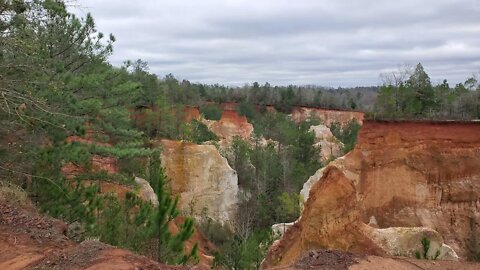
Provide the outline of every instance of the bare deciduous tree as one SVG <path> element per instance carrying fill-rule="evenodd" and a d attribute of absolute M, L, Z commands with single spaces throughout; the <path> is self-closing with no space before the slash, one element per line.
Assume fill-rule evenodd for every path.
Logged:
<path fill-rule="evenodd" d="M 407 64 L 403 64 L 405 65 L 399 65 L 396 70 L 394 70 L 380 74 L 380 79 L 383 85 L 387 86 L 391 85 L 392 86 L 398 87 L 403 83 L 408 80 L 408 79 L 412 74 L 414 70 L 412 65 Z"/>

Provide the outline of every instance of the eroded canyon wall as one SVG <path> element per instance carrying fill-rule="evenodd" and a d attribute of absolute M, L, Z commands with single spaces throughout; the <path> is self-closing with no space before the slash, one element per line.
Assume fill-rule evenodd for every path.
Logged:
<path fill-rule="evenodd" d="M 162 140 L 161 145 L 163 146 L 162 157 L 162 164 L 165 168 L 167 176 L 170 180 L 169 184 L 172 190 L 173 194 L 180 196 L 180 209 L 190 215 L 199 217 L 203 212 L 214 219 L 223 223 L 232 221 L 237 207 L 238 179 L 236 172 L 228 164 L 227 160 L 219 154 L 218 150 L 212 145 L 200 145 L 179 141 Z"/>
<path fill-rule="evenodd" d="M 435 230 L 442 236 L 445 243 L 453 248 L 462 259 L 469 259 L 476 252 L 480 252 L 480 147 L 480 123 L 448 122 L 382 122 L 366 121 L 360 131 L 358 142 L 354 150 L 342 158 L 337 160 L 311 177 L 303 192 L 310 191 L 301 217 L 270 250 L 264 265 L 286 265 L 292 262 L 307 250 L 319 248 L 336 249 L 379 255 L 387 255 L 381 243 L 374 236 L 378 234 L 373 227 L 367 225 L 373 216 L 380 229 L 394 227 L 425 227 Z"/>
<path fill-rule="evenodd" d="M 240 116 L 236 110 L 224 110 L 222 113 L 221 119 L 217 121 L 203 119 L 202 122 L 206 124 L 209 129 L 218 136 L 221 141 L 230 142 L 236 135 L 244 139 L 249 139 L 253 131 L 253 125 L 246 120 L 248 119 L 244 116 Z"/>
<path fill-rule="evenodd" d="M 357 111 L 352 111 L 329 109 L 313 108 L 305 107 L 301 107 L 295 106 L 292 111 L 292 119 L 296 122 L 300 122 L 312 117 L 320 119 L 323 125 L 329 126 L 333 123 L 337 122 L 343 125 L 354 119 L 361 124 L 364 118 L 364 113 Z"/>
<path fill-rule="evenodd" d="M 327 164 L 331 160 L 338 157 L 342 154 L 342 150 L 344 146 L 343 143 L 338 140 L 332 133 L 329 127 L 321 124 L 320 125 L 312 126 L 310 127 L 310 131 L 314 132 L 315 136 L 315 146 L 320 148 L 320 157 L 319 161 L 323 164 Z"/>

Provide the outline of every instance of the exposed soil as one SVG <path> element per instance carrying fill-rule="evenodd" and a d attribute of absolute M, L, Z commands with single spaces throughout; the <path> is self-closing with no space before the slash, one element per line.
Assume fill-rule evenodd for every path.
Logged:
<path fill-rule="evenodd" d="M 440 260 L 436 261 L 428 260 L 419 260 L 408 258 L 401 258 L 397 257 L 393 258 L 373 256 L 368 256 L 357 264 L 352 265 L 347 269 L 352 270 L 419 270 L 471 270 L 480 269 L 480 265 L 478 263 L 470 262 L 454 261 Z"/>
<path fill-rule="evenodd" d="M 310 251 L 301 257 L 294 265 L 295 269 L 348 269 L 348 267 L 358 262 L 366 256 L 351 253 L 332 250 L 313 250 L 315 251 Z"/>
<path fill-rule="evenodd" d="M 292 265 L 283 267 L 275 267 L 269 269 L 276 270 L 293 270 L 316 269 L 321 270 L 325 269 L 332 270 L 415 270 L 436 270 L 445 270 L 449 269 L 454 270 L 469 270 L 480 269 L 479 263 L 467 262 L 446 261 L 418 260 L 409 258 L 397 257 L 389 257 L 371 256 L 340 251 L 332 250 L 314 250 L 306 253 Z"/>
<path fill-rule="evenodd" d="M 33 209 L 18 208 L 0 201 L 0 269 L 87 269 L 91 270 L 98 269 L 191 269 L 187 267 L 177 267 L 164 265 L 142 256 L 136 255 L 128 251 L 110 246 L 94 240 L 85 241 L 80 244 L 76 244 L 65 236 L 67 226 L 63 222 L 37 214 Z"/>

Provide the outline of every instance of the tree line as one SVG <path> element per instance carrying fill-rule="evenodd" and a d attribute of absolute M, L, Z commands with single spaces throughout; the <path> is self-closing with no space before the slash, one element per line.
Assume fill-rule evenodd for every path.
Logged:
<path fill-rule="evenodd" d="M 430 119 L 467 120 L 480 118 L 480 84 L 475 76 L 470 77 L 463 83 L 458 83 L 452 88 L 446 80 L 436 85 L 432 84 L 429 76 L 425 71 L 421 63 L 418 63 L 414 70 L 406 68 L 402 68 L 389 74 L 383 74 L 384 82 L 379 91 L 374 108 L 370 115 L 375 118 L 398 119 Z"/>

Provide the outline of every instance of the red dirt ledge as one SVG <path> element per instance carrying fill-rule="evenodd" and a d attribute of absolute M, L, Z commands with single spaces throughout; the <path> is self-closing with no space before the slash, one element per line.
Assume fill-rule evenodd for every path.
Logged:
<path fill-rule="evenodd" d="M 396 257 L 384 257 L 356 254 L 342 251 L 326 250 L 315 250 L 306 253 L 296 262 L 292 265 L 283 267 L 279 267 L 267 268 L 271 270 L 292 270 L 315 269 L 341 270 L 345 269 L 352 270 L 412 270 L 424 269 L 435 270 L 443 270 L 447 269 L 456 270 L 471 270 L 480 269 L 480 263 L 457 261 L 433 260 L 419 260 L 410 258 Z"/>
<path fill-rule="evenodd" d="M 480 119 L 472 120 L 447 120 L 425 119 L 375 119 L 366 117 L 363 122 L 366 123 L 393 123 L 391 124 L 400 123 L 415 123 L 436 124 L 468 124 L 479 125 L 480 123 Z"/>
<path fill-rule="evenodd" d="M 41 216 L 32 209 L 22 209 L 0 202 L 0 269 L 12 270 L 19 269 L 86 269 L 90 270 L 99 269 L 177 269 L 192 269 L 187 267 L 163 265 L 146 257 L 134 254 L 126 250 L 107 245 L 97 241 L 85 241 L 80 244 L 76 244 L 65 236 L 66 226 L 63 222 L 52 218 Z"/>

